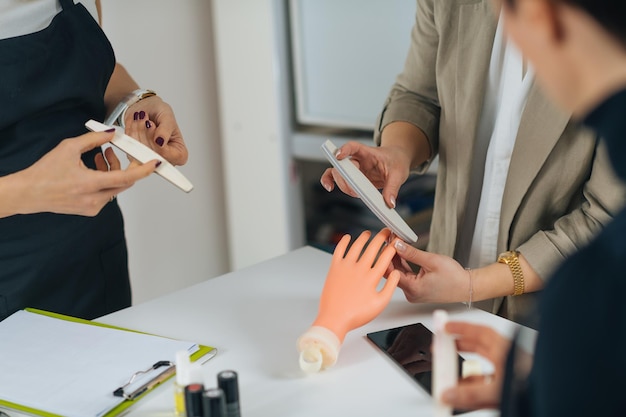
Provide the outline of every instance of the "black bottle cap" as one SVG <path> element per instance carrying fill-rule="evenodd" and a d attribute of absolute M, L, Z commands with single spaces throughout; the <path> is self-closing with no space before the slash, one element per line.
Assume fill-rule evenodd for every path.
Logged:
<path fill-rule="evenodd" d="M 225 399 L 227 404 L 238 402 L 239 400 L 238 377 L 236 372 L 231 370 L 226 370 L 221 372 L 217 375 L 218 383 L 218 387 L 224 391 Z"/>
<path fill-rule="evenodd" d="M 187 417 L 203 417 L 204 414 L 203 409 L 203 394 L 204 388 L 202 384 L 195 383 L 185 386 L 185 408 Z"/>
<path fill-rule="evenodd" d="M 226 411 L 225 398 L 224 391 L 219 388 L 212 388 L 207 390 L 203 392 L 204 417 L 226 417 Z"/>

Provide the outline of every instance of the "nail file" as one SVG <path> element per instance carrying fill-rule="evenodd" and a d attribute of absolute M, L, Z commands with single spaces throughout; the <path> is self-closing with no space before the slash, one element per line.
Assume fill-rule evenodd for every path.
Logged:
<path fill-rule="evenodd" d="M 412 243 L 417 241 L 418 237 L 399 214 L 396 210 L 388 207 L 379 191 L 355 165 L 347 157 L 339 161 L 335 156 L 338 148 L 328 139 L 322 146 L 324 152 L 326 157 L 366 205 L 392 232 L 405 241 Z"/>
<path fill-rule="evenodd" d="M 193 189 L 191 182 L 178 170 L 170 163 L 157 153 L 137 140 L 127 135 L 120 129 L 116 129 L 114 136 L 110 143 L 117 147 L 128 155 L 143 163 L 156 159 L 162 162 L 160 166 L 156 168 L 155 172 L 187 193 Z M 109 126 L 98 122 L 94 120 L 89 120 L 84 124 L 88 129 L 94 132 L 103 132 L 114 127 Z"/>

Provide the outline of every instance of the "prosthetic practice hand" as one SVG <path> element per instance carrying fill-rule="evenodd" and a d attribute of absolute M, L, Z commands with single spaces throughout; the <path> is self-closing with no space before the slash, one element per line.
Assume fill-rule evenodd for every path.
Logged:
<path fill-rule="evenodd" d="M 388 229 L 382 229 L 363 250 L 371 235 L 368 231 L 362 233 L 353 243 L 350 249 L 346 252 L 350 239 L 350 235 L 345 235 L 336 247 L 321 296 L 318 315 L 311 328 L 298 339 L 297 346 L 300 356 L 300 367 L 307 372 L 315 372 L 333 365 L 337 358 L 340 347 L 348 331 L 359 327 L 369 322 L 382 312 L 389 302 L 399 279 L 400 271 L 394 271 L 388 276 L 383 288 L 379 291 L 377 287 L 384 276 L 396 252 L 393 246 L 386 244 L 391 234 Z"/>

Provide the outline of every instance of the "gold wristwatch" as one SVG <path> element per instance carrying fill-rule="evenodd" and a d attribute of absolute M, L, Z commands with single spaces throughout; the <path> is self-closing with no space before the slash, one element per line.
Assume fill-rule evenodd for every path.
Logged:
<path fill-rule="evenodd" d="M 514 292 L 512 295 L 516 296 L 520 295 L 524 293 L 524 278 L 523 274 L 519 260 L 519 251 L 508 251 L 503 253 L 498 256 L 497 262 L 507 264 L 513 276 L 514 282 Z"/>

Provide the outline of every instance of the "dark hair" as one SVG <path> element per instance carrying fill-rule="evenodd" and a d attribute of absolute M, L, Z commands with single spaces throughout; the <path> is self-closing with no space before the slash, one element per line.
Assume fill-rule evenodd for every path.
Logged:
<path fill-rule="evenodd" d="M 598 22 L 610 33 L 620 41 L 626 49 L 626 0 L 546 0 L 555 3 L 565 3 L 583 10 L 586 12 Z M 514 8 L 517 0 L 504 0 L 509 7 Z"/>

